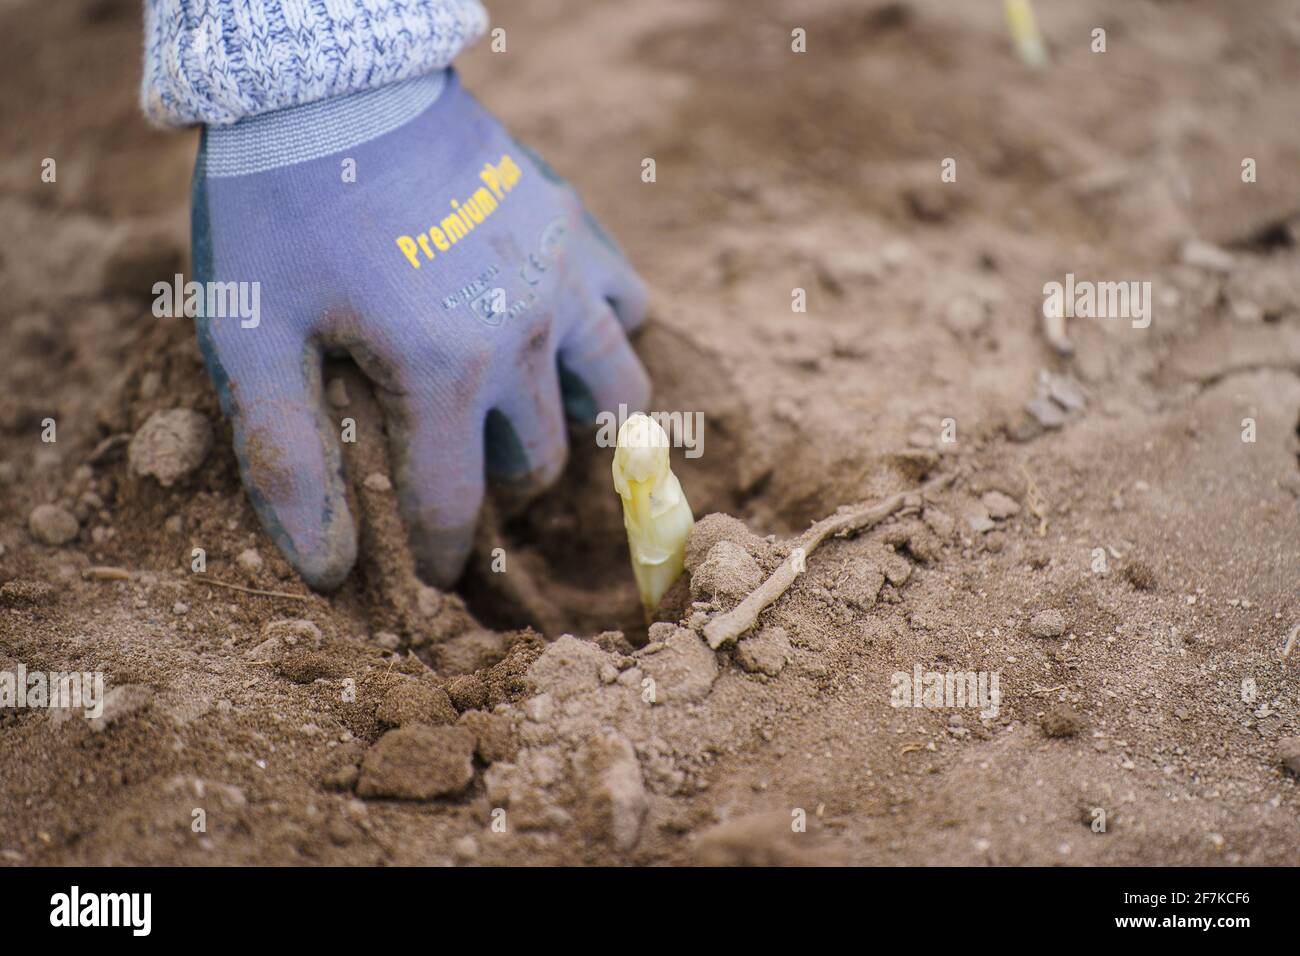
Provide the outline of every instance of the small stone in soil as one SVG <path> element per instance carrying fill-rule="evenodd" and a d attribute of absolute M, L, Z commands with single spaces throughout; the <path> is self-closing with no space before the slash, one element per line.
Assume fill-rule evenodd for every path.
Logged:
<path fill-rule="evenodd" d="M 985 493 L 980 500 L 988 510 L 990 517 L 996 520 L 1002 520 L 1014 516 L 1020 512 L 1020 505 L 1013 499 L 1004 493 L 994 490 Z"/>
<path fill-rule="evenodd" d="M 242 551 L 236 558 L 236 562 L 240 569 L 250 576 L 254 576 L 260 571 L 263 566 L 263 560 L 259 552 L 253 548 L 249 548 Z"/>
<path fill-rule="evenodd" d="M 1062 636 L 1065 632 L 1065 621 L 1064 616 L 1059 610 L 1049 609 L 1038 612 L 1029 622 L 1029 631 L 1031 635 L 1041 638 L 1052 638 Z"/>
<path fill-rule="evenodd" d="M 1048 377 L 1046 384 L 1049 397 L 1064 408 L 1071 411 L 1080 411 L 1086 406 L 1086 400 L 1078 385 L 1069 377 L 1053 375 Z"/>
<path fill-rule="evenodd" d="M 49 504 L 42 504 L 33 509 L 29 517 L 29 530 L 33 538 L 39 542 L 51 546 L 62 546 L 74 540 L 79 532 L 79 524 L 75 516 L 68 510 L 57 505 Z"/>
<path fill-rule="evenodd" d="M 206 457 L 213 443 L 213 431 L 205 415 L 191 409 L 177 408 L 172 410 L 154 412 L 134 435 L 128 447 L 128 457 L 132 470 L 140 476 L 154 476 L 163 487 L 168 487 L 196 470 Z"/>
<path fill-rule="evenodd" d="M 992 530 L 995 526 L 985 505 L 981 502 L 977 502 L 965 509 L 964 516 L 970 529 L 976 533 L 982 533 Z"/>
<path fill-rule="evenodd" d="M 1189 238 L 1184 243 L 1180 251 L 1181 262 L 1192 267 L 1225 274 L 1232 272 L 1236 265 L 1236 261 L 1233 255 L 1217 246 L 1201 240 Z"/>
<path fill-rule="evenodd" d="M 1037 397 L 1026 403 L 1025 409 L 1039 425 L 1046 429 L 1060 428 L 1066 422 L 1066 416 L 1061 407 L 1049 399 L 1041 397 Z"/>

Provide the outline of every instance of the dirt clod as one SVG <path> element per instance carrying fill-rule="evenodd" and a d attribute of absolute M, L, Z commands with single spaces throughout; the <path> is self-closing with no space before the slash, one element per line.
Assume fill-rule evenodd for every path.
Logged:
<path fill-rule="evenodd" d="M 439 672 L 448 675 L 468 674 L 494 665 L 502 659 L 507 649 L 504 636 L 494 631 L 478 628 L 441 641 L 434 650 Z"/>
<path fill-rule="evenodd" d="M 1137 591 L 1151 591 L 1155 589 L 1157 582 L 1155 574 L 1147 564 L 1139 560 L 1130 560 L 1124 565 L 1122 573 L 1124 577 Z"/>
<path fill-rule="evenodd" d="M 1066 629 L 1066 623 L 1064 615 L 1057 609 L 1047 609 L 1038 612 L 1031 619 L 1028 627 L 1030 635 L 1040 638 L 1053 638 L 1062 636 Z"/>
<path fill-rule="evenodd" d="M 484 763 L 490 764 L 495 762 L 512 760 L 518 751 L 519 743 L 515 733 L 513 721 L 506 715 L 474 710 L 466 712 L 459 717 L 458 724 L 468 729 L 475 736 L 475 752 Z"/>
<path fill-rule="evenodd" d="M 55 588 L 45 582 L 16 579 L 0 585 L 0 607 L 17 608 L 42 606 L 52 604 L 57 598 L 58 593 Z"/>
<path fill-rule="evenodd" d="M 922 516 L 925 523 L 938 538 L 945 540 L 951 538 L 956 526 L 955 520 L 947 513 L 937 508 L 927 507 Z"/>
<path fill-rule="evenodd" d="M 788 637 L 784 629 L 777 627 L 770 627 L 762 630 L 755 636 L 740 640 L 735 650 L 736 660 L 744 670 L 774 677 L 780 674 L 790 659 L 792 651 Z"/>
<path fill-rule="evenodd" d="M 348 792 L 353 790 L 359 777 L 359 768 L 354 764 L 349 763 L 327 772 L 321 777 L 321 784 L 324 789 L 335 792 Z"/>
<path fill-rule="evenodd" d="M 620 733 L 603 733 L 591 739 L 573 758 L 588 830 L 597 836 L 608 840 L 620 851 L 630 851 L 637 843 L 648 803 L 639 765 L 631 743 Z"/>
<path fill-rule="evenodd" d="M 874 606 L 885 581 L 885 575 L 876 565 L 865 561 L 857 561 L 848 567 L 834 586 L 834 595 L 854 609 L 866 610 Z"/>
<path fill-rule="evenodd" d="M 79 522 L 72 512 L 60 506 L 51 504 L 42 504 L 33 509 L 29 517 L 28 527 L 33 539 L 50 546 L 62 546 L 76 539 L 80 529 Z"/>
<path fill-rule="evenodd" d="M 741 599 L 760 584 L 763 578 L 763 573 L 757 562 L 742 545 L 730 540 L 720 540 L 710 548 L 705 558 L 696 568 L 691 577 L 690 586 L 692 598 L 696 600 L 723 599 L 734 601 Z"/>
<path fill-rule="evenodd" d="M 416 723 L 435 725 L 451 724 L 457 721 L 457 713 L 446 691 L 424 681 L 405 679 L 396 682 L 385 691 L 376 712 L 376 718 L 382 723 L 391 727 L 400 727 Z"/>
<path fill-rule="evenodd" d="M 719 674 L 716 655 L 698 635 L 683 628 L 677 628 L 657 653 L 638 655 L 641 667 L 656 683 L 655 701 L 660 704 L 672 700 L 698 701 L 707 696 Z"/>
<path fill-rule="evenodd" d="M 385 797 L 412 800 L 426 800 L 463 791 L 473 778 L 474 735 L 465 728 L 446 726 L 435 727 L 415 724 L 388 732 L 367 751 L 363 759 L 356 788 L 358 795 L 368 798 Z"/>
<path fill-rule="evenodd" d="M 175 408 L 170 410 L 154 412 L 134 435 L 128 447 L 128 459 L 134 473 L 143 476 L 154 476 L 163 487 L 167 487 L 184 478 L 200 466 L 211 449 L 213 441 L 212 428 L 206 416 L 199 412 L 186 408 Z"/>
<path fill-rule="evenodd" d="M 690 532 L 685 551 L 685 569 L 693 574 L 718 543 L 725 541 L 734 543 L 752 555 L 761 554 L 766 544 L 742 522 L 730 514 L 711 513 L 698 520 Z"/>
<path fill-rule="evenodd" d="M 458 711 L 463 711 L 482 708 L 488 704 L 488 687 L 481 677 L 476 674 L 469 674 L 455 677 L 448 682 L 445 689 L 449 698 Z"/>
<path fill-rule="evenodd" d="M 1082 717 L 1073 709 L 1063 704 L 1049 709 L 1042 718 L 1041 725 L 1044 732 L 1048 737 L 1062 738 L 1075 736 L 1084 728 L 1085 723 Z"/>
<path fill-rule="evenodd" d="M 262 630 L 262 639 L 278 638 L 288 645 L 302 644 L 314 647 L 319 646 L 323 638 L 319 627 L 312 621 L 308 619 L 282 619 L 269 622 Z"/>
<path fill-rule="evenodd" d="M 990 517 L 996 520 L 1004 520 L 1020 513 L 1020 505 L 1014 499 L 999 491 L 993 490 L 985 493 L 982 497 L 982 502 L 988 510 Z"/>

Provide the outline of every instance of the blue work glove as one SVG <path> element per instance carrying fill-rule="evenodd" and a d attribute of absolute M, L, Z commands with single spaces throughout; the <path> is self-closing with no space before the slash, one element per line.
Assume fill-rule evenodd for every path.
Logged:
<path fill-rule="evenodd" d="M 385 414 L 399 503 L 423 577 L 444 588 L 457 579 L 470 551 L 488 472 L 525 495 L 556 479 L 567 456 L 565 417 L 594 422 L 598 410 L 641 409 L 649 398 L 649 380 L 624 335 L 644 318 L 646 293 L 639 279 L 567 185 L 519 144 L 447 72 L 204 130 L 192 192 L 194 278 L 209 285 L 205 313 L 197 318 L 199 341 L 233 434 L 244 485 L 265 528 L 310 586 L 324 591 L 339 586 L 356 560 L 356 529 L 346 501 L 340 451 L 340 416 L 327 417 L 320 392 L 322 354 L 339 350 L 351 356 L 373 383 Z"/>

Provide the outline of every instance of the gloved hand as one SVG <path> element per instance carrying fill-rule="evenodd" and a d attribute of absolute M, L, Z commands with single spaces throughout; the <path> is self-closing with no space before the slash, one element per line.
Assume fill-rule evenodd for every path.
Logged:
<path fill-rule="evenodd" d="M 327 416 L 320 394 L 322 352 L 346 351 L 373 382 L 386 418 L 397 493 L 421 572 L 430 583 L 447 587 L 459 576 L 469 553 L 488 471 L 523 495 L 539 490 L 558 476 L 566 456 L 565 416 L 594 422 L 597 410 L 640 409 L 649 398 L 649 380 L 624 336 L 643 318 L 646 295 L 640 280 L 564 182 L 511 138 L 448 72 L 204 130 L 193 186 L 193 262 L 197 281 L 257 283 L 257 315 L 198 317 L 199 342 L 232 429 L 243 481 L 262 524 L 311 587 L 328 590 L 340 585 L 356 559 L 356 530 L 345 498 L 339 445 L 341 413 Z"/>

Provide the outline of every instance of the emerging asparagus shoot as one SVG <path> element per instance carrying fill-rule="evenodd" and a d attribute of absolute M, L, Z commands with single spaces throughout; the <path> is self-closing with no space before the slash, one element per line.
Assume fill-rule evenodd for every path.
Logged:
<path fill-rule="evenodd" d="M 648 621 L 664 595 L 682 573 L 686 540 L 694 521 L 690 507 L 670 466 L 668 434 L 650 417 L 637 413 L 628 418 L 619 431 L 612 469 L 615 488 L 621 498 L 633 570 Z"/>
<path fill-rule="evenodd" d="M 1026 64 L 1035 67 L 1045 66 L 1047 59 L 1046 50 L 1037 26 L 1031 0 L 1004 0 L 1004 10 L 1013 41 L 1019 55 Z"/>

